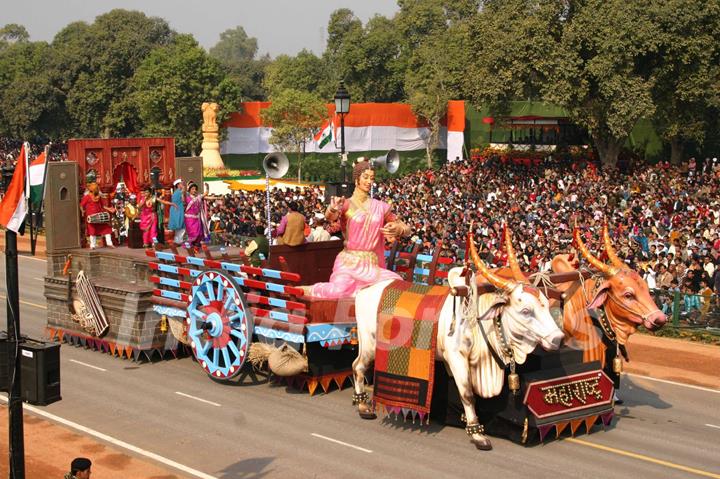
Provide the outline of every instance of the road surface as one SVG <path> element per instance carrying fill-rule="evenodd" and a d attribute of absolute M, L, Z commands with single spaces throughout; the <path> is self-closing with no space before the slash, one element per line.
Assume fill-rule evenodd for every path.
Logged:
<path fill-rule="evenodd" d="M 526 448 L 496 437 L 493 452 L 477 452 L 462 429 L 432 425 L 424 427 L 388 420 L 362 421 L 351 406 L 351 389 L 312 396 L 272 384 L 221 384 L 211 381 L 190 357 L 142 364 L 63 344 L 61 353 L 62 401 L 39 409 L 136 447 L 135 454 L 152 453 L 187 467 L 184 473 L 168 466 L 170 472 L 191 477 L 243 478 L 276 477 L 372 477 L 376 478 L 499 477 L 566 478 L 720 477 L 720 391 L 660 382 L 637 376 L 626 376 L 621 383 L 625 405 L 615 407 L 618 418 L 611 428 Z M 43 294 L 44 260 L 20 257 L 21 332 L 35 338 L 43 337 L 45 324 L 45 303 Z M 5 318 L 5 301 L 0 313 Z"/>

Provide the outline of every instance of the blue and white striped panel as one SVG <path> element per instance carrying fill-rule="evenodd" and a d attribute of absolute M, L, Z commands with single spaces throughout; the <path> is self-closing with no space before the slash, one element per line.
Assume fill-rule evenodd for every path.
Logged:
<path fill-rule="evenodd" d="M 176 292 L 164 290 L 160 290 L 160 293 L 161 297 L 162 297 L 179 301 L 183 301 L 181 294 Z"/>
<path fill-rule="evenodd" d="M 185 259 L 187 259 L 187 263 L 190 264 L 197 266 L 205 267 L 205 260 L 201 258 L 189 256 Z"/>
<path fill-rule="evenodd" d="M 264 277 L 276 279 L 281 279 L 281 272 L 276 270 L 266 269 L 262 268 L 262 274 Z"/>
<path fill-rule="evenodd" d="M 182 287 L 180 285 L 180 281 L 175 279 L 160 277 L 159 280 L 159 284 L 172 287 L 178 288 Z"/>
<path fill-rule="evenodd" d="M 158 271 L 179 275 L 179 270 L 177 266 L 170 265 L 158 263 Z M 200 275 L 201 271 L 197 270 L 193 270 L 188 268 L 190 272 L 192 277 L 196 277 Z"/>
<path fill-rule="evenodd" d="M 156 258 L 161 259 L 166 261 L 170 261 L 175 262 L 175 255 L 172 253 L 164 252 L 160 251 L 156 251 L 155 254 Z"/>

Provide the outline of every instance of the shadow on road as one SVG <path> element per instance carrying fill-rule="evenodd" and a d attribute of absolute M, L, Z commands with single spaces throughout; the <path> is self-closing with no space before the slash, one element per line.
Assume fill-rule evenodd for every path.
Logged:
<path fill-rule="evenodd" d="M 649 406 L 655 409 L 669 409 L 673 405 L 665 401 L 655 392 L 646 389 L 635 382 L 628 376 L 623 376 L 621 387 L 620 394 L 624 402 L 622 409 L 624 411 L 633 406 Z"/>
<path fill-rule="evenodd" d="M 266 477 L 274 471 L 271 469 L 265 469 L 271 464 L 275 457 L 262 457 L 243 460 L 229 466 L 220 472 L 219 477 L 225 479 L 253 479 Z"/>
<path fill-rule="evenodd" d="M 237 378 L 229 380 L 223 380 L 208 376 L 212 380 L 217 383 L 227 386 L 238 387 L 254 386 L 268 384 L 269 382 L 269 376 L 266 372 L 257 370 L 247 365 L 241 369 L 241 371 Z"/>

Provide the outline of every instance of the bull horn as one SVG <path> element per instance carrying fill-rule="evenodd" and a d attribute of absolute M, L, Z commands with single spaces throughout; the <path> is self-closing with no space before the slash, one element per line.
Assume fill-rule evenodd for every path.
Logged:
<path fill-rule="evenodd" d="M 613 266 L 620 269 L 626 268 L 625 264 L 617 255 L 616 251 L 613 246 L 611 240 L 609 233 L 608 228 L 607 222 L 604 222 L 602 234 L 606 253 L 609 259 Z"/>
<path fill-rule="evenodd" d="M 512 273 L 515 280 L 520 281 L 526 281 L 526 277 L 519 266 L 517 258 L 516 253 L 512 244 L 511 235 L 505 224 L 504 231 L 504 237 L 505 245 L 508 257 L 508 263 L 510 267 Z"/>
<path fill-rule="evenodd" d="M 470 255 L 479 273 L 483 275 L 495 288 L 509 292 L 513 290 L 517 284 L 515 281 L 498 276 L 489 270 L 478 254 L 472 233 L 472 227 L 468 235 L 468 242 Z"/>
<path fill-rule="evenodd" d="M 615 267 L 607 265 L 591 254 L 582 240 L 579 229 L 575 228 L 574 233 L 574 240 L 583 257 L 589 262 L 591 266 L 601 272 L 608 278 L 616 274 L 618 271 Z"/>

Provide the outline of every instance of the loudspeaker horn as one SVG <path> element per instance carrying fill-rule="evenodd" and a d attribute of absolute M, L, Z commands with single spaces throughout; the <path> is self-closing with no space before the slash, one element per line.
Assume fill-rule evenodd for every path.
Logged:
<path fill-rule="evenodd" d="M 381 156 L 371 159 L 370 161 L 373 168 L 384 167 L 391 175 L 397 172 L 400 165 L 400 159 L 399 155 L 395 149 L 391 149 L 385 156 Z"/>
<path fill-rule="evenodd" d="M 263 160 L 263 169 L 270 178 L 277 179 L 283 177 L 287 172 L 289 168 L 289 161 L 285 154 L 278 152 L 272 153 L 265 156 Z"/>
<path fill-rule="evenodd" d="M 275 179 L 282 178 L 290 167 L 290 163 L 284 153 L 276 152 L 268 154 L 263 160 L 263 168 L 269 177 Z"/>

